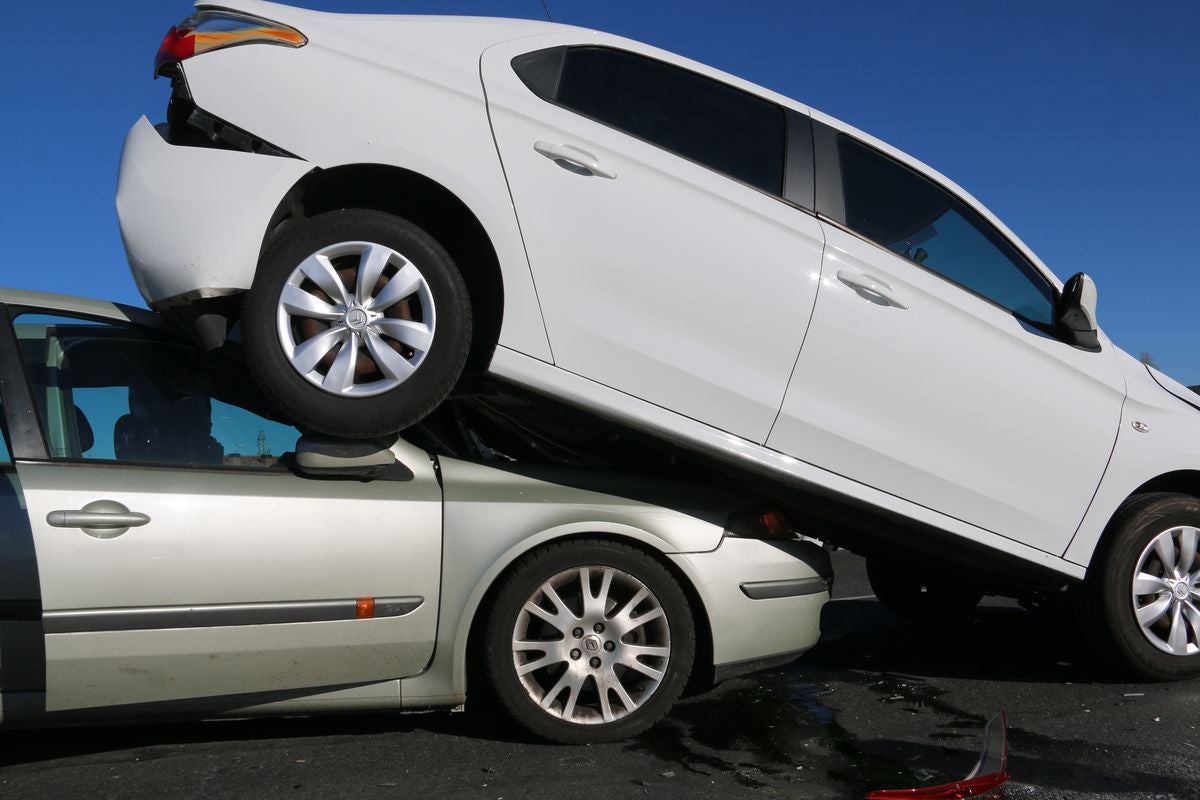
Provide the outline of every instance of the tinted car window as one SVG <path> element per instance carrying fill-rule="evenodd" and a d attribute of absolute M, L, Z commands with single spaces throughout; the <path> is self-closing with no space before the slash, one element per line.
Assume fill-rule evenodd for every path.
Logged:
<path fill-rule="evenodd" d="M 3 404 L 0 400 L 0 466 L 11 463 L 11 453 L 7 438 L 6 425 L 3 414 Z"/>
<path fill-rule="evenodd" d="M 79 319 L 24 314 L 17 318 L 16 327 L 19 348 L 52 458 L 213 467 L 271 468 L 299 437 L 297 430 L 275 415 L 237 364 L 218 354 L 205 354 L 186 344 L 134 326 L 93 322 Z"/>
<path fill-rule="evenodd" d="M 559 60 L 560 50 L 540 51 L 548 56 L 519 59 L 513 64 L 530 88 L 568 108 L 777 196 L 781 194 L 784 168 L 785 127 L 783 110 L 771 102 L 713 80 L 637 54 L 597 47 L 568 48 Z M 547 65 L 560 67 L 557 83 L 549 79 Z"/>
<path fill-rule="evenodd" d="M 842 174 L 846 224 L 849 228 L 920 265 L 1030 321 L 1049 326 L 1053 322 L 1054 290 L 1006 239 L 969 206 L 933 182 L 879 152 L 847 136 L 839 135 L 838 150 Z"/>

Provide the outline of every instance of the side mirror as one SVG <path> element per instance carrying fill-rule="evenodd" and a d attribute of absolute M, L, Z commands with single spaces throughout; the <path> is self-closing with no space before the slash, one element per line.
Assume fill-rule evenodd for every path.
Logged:
<path fill-rule="evenodd" d="M 1097 290 L 1094 281 L 1082 272 L 1074 275 L 1065 283 L 1056 311 L 1056 318 L 1059 330 L 1065 341 L 1076 347 L 1091 351 L 1099 351 L 1100 347 L 1096 317 Z"/>
<path fill-rule="evenodd" d="M 295 463 L 299 472 L 306 477 L 355 479 L 364 481 L 377 480 L 407 481 L 413 479 L 414 475 L 408 467 L 398 461 L 390 449 L 392 441 L 376 440 L 345 440 L 305 435 L 300 438 L 295 448 Z"/>

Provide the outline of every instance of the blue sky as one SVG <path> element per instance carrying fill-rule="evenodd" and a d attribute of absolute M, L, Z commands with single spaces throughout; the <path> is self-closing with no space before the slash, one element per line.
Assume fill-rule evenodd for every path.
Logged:
<path fill-rule="evenodd" d="M 1200 75 L 1200 5 L 1191 3 L 1065 2 L 797 2 L 642 0 L 546 0 L 556 20 L 631 36 L 738 74 L 852 123 L 929 163 L 976 195 L 1024 239 L 1061 278 L 1083 269 L 1098 281 L 1100 323 L 1118 344 L 1135 354 L 1147 350 L 1166 371 L 1186 383 L 1200 383 L 1200 354 L 1196 302 L 1200 294 Z M 168 85 L 151 79 L 153 56 L 166 29 L 190 13 L 190 3 L 171 0 L 123 0 L 118 4 L 43 1 L 6 6 L 4 47 L 0 49 L 0 151 L 3 155 L 0 285 L 82 294 L 141 304 L 125 266 L 113 208 L 116 167 L 124 134 L 140 114 L 162 118 Z M 488 14 L 541 18 L 541 0 L 306 0 L 302 5 L 328 10 Z"/>

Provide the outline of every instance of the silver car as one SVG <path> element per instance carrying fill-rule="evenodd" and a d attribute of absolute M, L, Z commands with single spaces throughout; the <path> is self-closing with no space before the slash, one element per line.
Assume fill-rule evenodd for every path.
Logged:
<path fill-rule="evenodd" d="M 749 500 L 697 488 L 497 459 L 489 463 L 445 456 L 413 441 L 346 442 L 303 436 L 262 399 L 231 348 L 206 353 L 166 331 L 155 314 L 97 301 L 0 289 L 0 399 L 5 430 L 0 457 L 0 723 L 14 725 L 167 715 L 195 717 L 458 706 L 479 690 L 492 694 L 519 725 L 543 737 L 562 742 L 593 742 L 630 736 L 659 720 L 685 689 L 794 657 L 816 643 L 830 572 L 824 551 L 795 537 L 779 514 Z"/>

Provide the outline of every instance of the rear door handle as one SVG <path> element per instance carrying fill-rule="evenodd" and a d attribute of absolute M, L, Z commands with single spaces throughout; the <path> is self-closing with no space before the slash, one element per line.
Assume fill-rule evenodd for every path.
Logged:
<path fill-rule="evenodd" d="M 608 179 L 616 179 L 616 173 L 603 168 L 594 155 L 574 146 L 562 144 L 556 144 L 539 139 L 533 146 L 535 151 L 557 163 L 561 166 L 579 174 L 587 174 Z"/>
<path fill-rule="evenodd" d="M 861 295 L 869 295 L 866 299 L 882 304 L 894 306 L 901 309 L 907 309 L 908 305 L 897 299 L 890 284 L 883 280 L 873 276 L 848 270 L 838 270 L 837 277 L 840 281 L 853 289 Z"/>
<path fill-rule="evenodd" d="M 80 510 L 55 510 L 48 513 L 46 519 L 48 526 L 60 528 L 80 528 L 86 534 L 102 539 L 113 538 L 124 533 L 131 527 L 143 526 L 150 522 L 150 517 L 145 514 L 131 511 L 119 502 L 108 500 L 99 500 L 87 504 Z"/>

